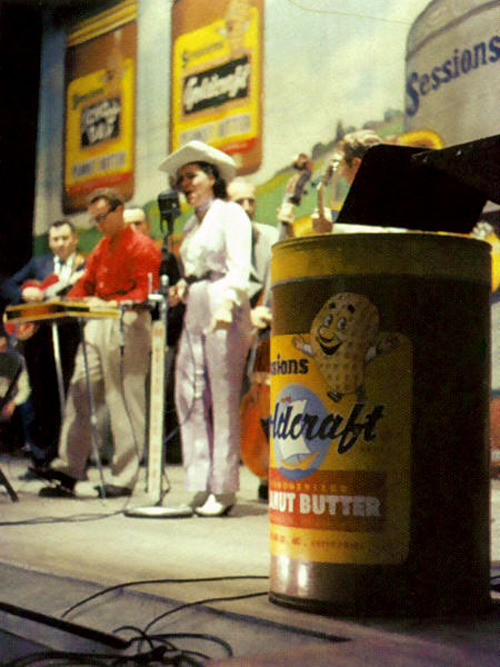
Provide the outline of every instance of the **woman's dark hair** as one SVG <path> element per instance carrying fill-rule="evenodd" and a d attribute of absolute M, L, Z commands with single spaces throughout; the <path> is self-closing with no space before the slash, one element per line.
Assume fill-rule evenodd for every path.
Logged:
<path fill-rule="evenodd" d="M 222 178 L 221 178 L 219 170 L 217 166 L 210 163 L 204 162 L 197 162 L 202 170 L 207 174 L 214 177 L 215 181 L 213 186 L 213 190 L 215 197 L 225 200 L 228 196 L 227 191 L 226 181 Z"/>

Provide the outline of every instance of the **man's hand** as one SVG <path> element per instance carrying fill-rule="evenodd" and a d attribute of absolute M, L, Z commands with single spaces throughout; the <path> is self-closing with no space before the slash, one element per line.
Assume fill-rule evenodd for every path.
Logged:
<path fill-rule="evenodd" d="M 22 297 L 25 302 L 39 302 L 43 301 L 44 297 L 44 291 L 38 287 L 34 286 L 23 288 L 22 293 Z"/>
<path fill-rule="evenodd" d="M 252 325 L 259 329 L 264 329 L 268 327 L 271 323 L 272 319 L 272 312 L 270 308 L 266 306 L 257 306 L 251 310 L 251 317 Z"/>
<path fill-rule="evenodd" d="M 168 295 L 168 301 L 170 306 L 173 307 L 179 304 L 180 302 L 185 303 L 187 302 L 188 289 L 188 285 L 182 277 L 175 285 L 169 288 Z"/>

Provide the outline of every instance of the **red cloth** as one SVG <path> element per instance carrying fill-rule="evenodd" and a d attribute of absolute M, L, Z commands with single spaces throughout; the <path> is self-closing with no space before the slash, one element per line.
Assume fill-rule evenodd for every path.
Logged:
<path fill-rule="evenodd" d="M 71 299 L 76 299 L 88 296 L 95 296 L 107 301 L 112 300 L 122 301 L 127 300 L 141 302 L 146 300 L 149 292 L 148 274 L 152 274 L 152 288 L 157 289 L 159 282 L 159 269 L 161 261 L 161 249 L 150 239 L 130 226 L 126 226 L 117 237 L 112 240 L 106 237 L 102 239 L 87 259 L 85 273 L 66 296 Z"/>

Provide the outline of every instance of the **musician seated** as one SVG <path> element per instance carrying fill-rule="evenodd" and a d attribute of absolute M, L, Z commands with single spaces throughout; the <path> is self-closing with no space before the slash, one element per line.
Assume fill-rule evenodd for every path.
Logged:
<path fill-rule="evenodd" d="M 54 352 L 53 333 L 49 325 L 17 324 L 7 332 L 21 341 L 21 351 L 25 358 L 30 380 L 32 415 L 27 426 L 29 433 L 31 466 L 21 478 L 31 479 L 36 477 L 36 471 L 50 462 L 57 452 L 57 445 L 59 437 L 61 409 L 59 395 L 59 381 Z M 26 302 L 39 302 L 65 294 L 83 273 L 85 259 L 77 250 L 78 237 L 74 225 L 65 218 L 54 222 L 49 226 L 48 241 L 50 253 L 35 256 L 2 285 L 2 297 L 7 304 L 16 305 Z M 79 340 L 78 324 L 71 322 L 58 325 L 59 350 L 62 379 L 66 390 L 73 371 L 75 355 Z"/>
<path fill-rule="evenodd" d="M 9 304 L 18 304 L 22 302 L 38 302 L 46 298 L 59 296 L 71 286 L 81 276 L 85 258 L 76 251 L 78 240 L 77 232 L 73 224 L 68 220 L 63 219 L 54 222 L 49 226 L 48 243 L 51 252 L 43 255 L 36 255 L 23 267 L 10 278 L 5 281 L 2 287 L 2 295 Z"/>
<path fill-rule="evenodd" d="M 30 391 L 29 381 L 23 357 L 10 346 L 9 336 L 0 328 L 0 442 L 2 450 L 11 451 L 21 448 L 24 444 L 24 432 L 20 408 L 25 405 L 29 397 Z"/>

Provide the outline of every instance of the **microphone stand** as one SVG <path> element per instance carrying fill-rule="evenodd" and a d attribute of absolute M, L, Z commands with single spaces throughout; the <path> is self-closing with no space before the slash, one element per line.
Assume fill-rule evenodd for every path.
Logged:
<path fill-rule="evenodd" d="M 162 483 L 166 475 L 164 470 L 165 462 L 165 410 L 166 380 L 165 365 L 168 348 L 168 294 L 170 285 L 176 283 L 180 276 L 177 260 L 169 248 L 168 240 L 173 233 L 174 220 L 181 214 L 177 191 L 171 190 L 161 193 L 158 197 L 163 242 L 162 249 L 162 259 L 160 267 L 160 286 L 156 292 L 148 295 L 148 302 L 151 308 L 157 308 L 159 318 L 153 322 L 151 337 L 152 346 L 150 384 L 148 443 L 147 493 L 155 504 L 151 506 L 126 508 L 124 516 L 146 518 L 168 518 L 189 517 L 194 513 L 188 504 L 171 507 L 162 506 L 164 497 L 170 489 L 170 483 L 165 491 Z"/>

